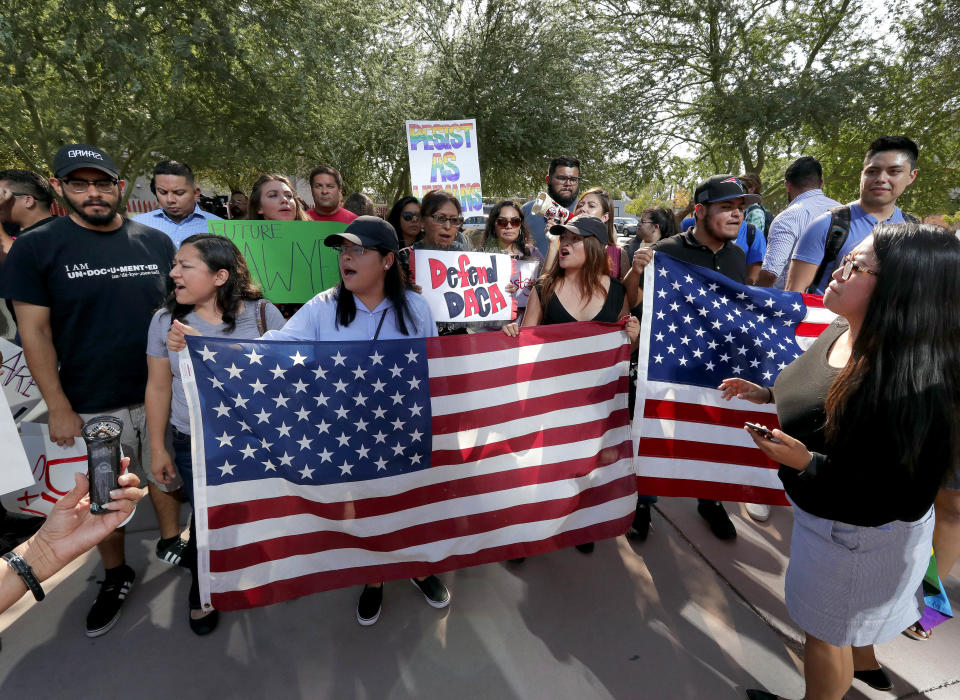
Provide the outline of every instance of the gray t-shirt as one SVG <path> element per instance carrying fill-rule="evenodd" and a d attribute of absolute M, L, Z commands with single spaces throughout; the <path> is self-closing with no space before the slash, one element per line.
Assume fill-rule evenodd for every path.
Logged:
<path fill-rule="evenodd" d="M 179 353 L 167 350 L 166 338 L 171 325 L 171 314 L 163 308 L 155 313 L 149 325 L 146 351 L 149 356 L 169 359 L 173 377 L 170 422 L 176 429 L 185 434 L 190 434 L 190 424 L 189 413 L 180 376 Z M 259 338 L 256 318 L 258 302 L 254 300 L 243 301 L 244 309 L 237 317 L 234 331 L 227 333 L 225 324 L 212 325 L 204 321 L 192 310 L 185 318 L 186 324 L 199 331 L 201 335 L 245 339 Z M 279 310 L 271 303 L 267 302 L 265 311 L 267 330 L 276 330 L 282 328 L 285 322 Z"/>

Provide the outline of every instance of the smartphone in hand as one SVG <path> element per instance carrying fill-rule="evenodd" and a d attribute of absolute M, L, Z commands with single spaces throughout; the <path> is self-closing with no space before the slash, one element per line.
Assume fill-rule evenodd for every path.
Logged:
<path fill-rule="evenodd" d="M 744 426 L 753 432 L 757 433 L 765 439 L 773 441 L 774 439 L 771 431 L 765 427 L 761 425 L 755 423 L 749 422 L 745 422 Z"/>

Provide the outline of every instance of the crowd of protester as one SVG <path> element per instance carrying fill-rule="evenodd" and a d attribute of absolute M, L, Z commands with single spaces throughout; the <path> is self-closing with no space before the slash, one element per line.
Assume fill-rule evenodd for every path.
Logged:
<path fill-rule="evenodd" d="M 69 144 L 54 154 L 51 179 L 25 170 L 0 170 L 0 294 L 14 313 L 16 334 L 47 407 L 51 441 L 70 446 L 92 415 L 116 415 L 125 425 L 121 439 L 131 472 L 118 487 L 111 520 L 82 517 L 85 483 L 64 497 L 44 526 L 0 572 L 0 604 L 6 605 L 96 543 L 105 575 L 86 621 L 87 636 L 105 635 L 117 621 L 137 574 L 126 564 L 122 520 L 142 494 L 137 483 L 145 483 L 160 526 L 157 557 L 191 570 L 187 622 L 198 636 L 215 630 L 219 613 L 200 605 L 195 537 L 180 534 L 181 499 L 194 508 L 190 423 L 176 356 L 187 334 L 284 340 L 370 340 L 498 331 L 515 338 L 525 326 L 583 321 L 625 321 L 626 336 L 637 343 L 644 271 L 656 252 L 718 272 L 736 282 L 820 294 L 838 319 L 768 387 L 729 377 L 718 389 L 722 398 L 776 404 L 781 429 L 750 433 L 759 448 L 776 461 L 795 516 L 786 588 L 787 610 L 806 634 L 805 674 L 808 697 L 841 697 L 855 676 L 878 689 L 890 686 L 872 648 L 902 631 L 919 640 L 931 635 L 919 622 L 917 595 L 933 545 L 941 577 L 947 575 L 960 555 L 960 239 L 940 227 L 921 224 L 897 207 L 897 199 L 917 176 L 918 146 L 903 136 L 876 139 L 866 151 L 858 199 L 844 206 L 824 194 L 821 164 L 809 156 L 798 157 L 783 174 L 789 205 L 775 216 L 763 206 L 763 183 L 756 174 L 715 175 L 699 183 L 689 209 L 645 208 L 631 240 L 618 245 L 611 197 L 599 186 L 580 192 L 581 162 L 565 155 L 552 160 L 545 176 L 546 194 L 573 215 L 565 222 L 534 214 L 533 201 L 502 200 L 492 207 L 483 229 L 465 230 L 460 199 L 440 189 L 394 202 L 385 220 L 362 192 L 344 199 L 342 175 L 332 166 L 320 165 L 307 174 L 314 205 L 308 208 L 283 174 L 262 174 L 248 194 L 234 189 L 222 209 L 233 219 L 343 222 L 345 231 L 324 241 L 338 252 L 341 282 L 304 304 L 270 304 L 253 281 L 242 255 L 229 239 L 208 234 L 208 222 L 220 218 L 199 207 L 200 192 L 190 167 L 173 159 L 156 163 L 150 185 L 160 208 L 130 219 L 120 214 L 125 183 L 108 153 L 88 144 Z M 412 275 L 418 250 L 493 251 L 539 265 L 526 307 L 513 322 L 477 324 L 436 323 Z M 701 499 L 696 509 L 717 538 L 733 540 L 738 532 L 721 502 Z M 383 582 L 365 585 L 356 608 L 358 623 L 372 626 L 382 613 Z M 649 537 L 653 496 L 639 495 L 628 537 L 641 542 Z M 433 608 L 449 605 L 451 594 L 437 575 L 413 580 Z M 769 507 L 750 504 L 747 512 L 760 522 L 769 516 Z M 69 215 L 50 214 L 56 196 Z M 748 691 L 752 698 L 772 697 L 763 691 Z M 589 555 L 593 542 L 576 547 Z"/>

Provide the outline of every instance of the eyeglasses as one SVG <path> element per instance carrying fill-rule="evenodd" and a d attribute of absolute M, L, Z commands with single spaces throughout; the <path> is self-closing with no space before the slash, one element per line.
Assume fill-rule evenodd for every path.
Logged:
<path fill-rule="evenodd" d="M 574 177 L 559 175 L 554 175 L 553 178 L 562 184 L 576 184 L 580 182 L 581 177 Z"/>
<path fill-rule="evenodd" d="M 61 181 L 69 191 L 75 194 L 81 194 L 87 192 L 91 184 L 99 192 L 103 194 L 111 193 L 118 183 L 119 180 L 111 179 L 91 181 L 86 179 L 73 178 Z"/>
<path fill-rule="evenodd" d="M 456 228 L 462 225 L 464 219 L 461 217 L 448 217 L 441 215 L 437 215 L 435 214 L 430 217 L 436 224 L 442 227 L 446 227 L 448 224 Z"/>
<path fill-rule="evenodd" d="M 866 274 L 878 275 L 878 272 L 870 269 L 859 263 L 848 255 L 847 255 L 842 258 L 840 270 L 840 278 L 843 282 L 849 280 L 851 274 L 855 271 L 859 273 Z"/>
<path fill-rule="evenodd" d="M 363 256 L 363 254 L 368 250 L 361 245 L 354 244 L 350 245 L 344 245 L 336 247 L 337 252 L 340 257 L 347 255 L 353 258 L 358 258 Z"/>
<path fill-rule="evenodd" d="M 519 217 L 515 217 L 509 218 L 501 217 L 496 219 L 496 226 L 499 228 L 518 228 L 521 223 L 521 219 Z"/>
<path fill-rule="evenodd" d="M 400 216 L 404 221 L 411 222 L 420 220 L 420 214 L 415 212 L 401 212 Z"/>
<path fill-rule="evenodd" d="M 639 220 L 639 224 L 653 225 L 657 225 L 656 223 L 651 220 Z"/>

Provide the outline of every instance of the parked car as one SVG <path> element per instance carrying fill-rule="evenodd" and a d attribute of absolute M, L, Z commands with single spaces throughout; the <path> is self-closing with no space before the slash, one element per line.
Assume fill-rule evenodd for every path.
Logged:
<path fill-rule="evenodd" d="M 487 213 L 486 214 L 473 215 L 465 218 L 463 226 L 466 228 L 485 228 L 488 217 Z"/>
<path fill-rule="evenodd" d="M 614 217 L 614 226 L 617 233 L 623 235 L 627 234 L 632 235 L 636 233 L 638 221 L 635 217 Z"/>

